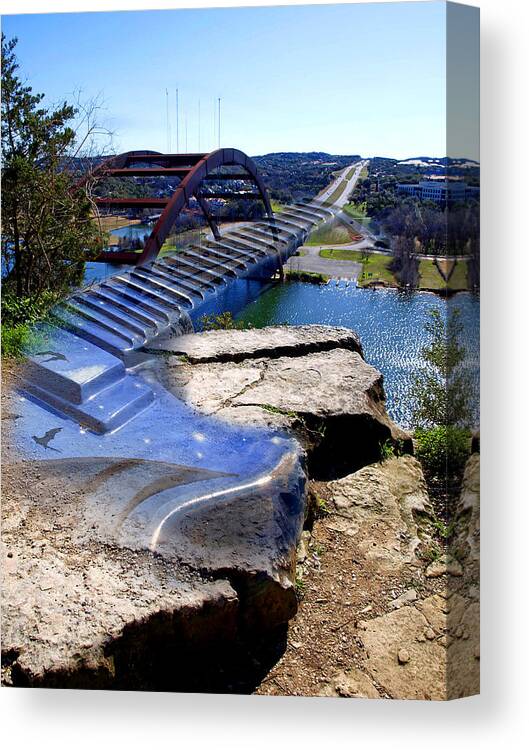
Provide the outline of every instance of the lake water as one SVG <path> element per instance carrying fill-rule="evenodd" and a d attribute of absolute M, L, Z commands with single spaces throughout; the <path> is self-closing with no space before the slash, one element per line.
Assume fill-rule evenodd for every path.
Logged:
<path fill-rule="evenodd" d="M 85 265 L 85 271 L 83 280 L 85 284 L 95 283 L 101 281 L 113 275 L 129 268 L 129 265 L 121 265 L 97 262 L 87 262 Z M 110 231 L 110 235 L 118 238 L 124 237 L 130 240 L 138 238 L 143 240 L 149 236 L 152 231 L 152 226 L 137 224 L 131 224 Z"/>
<path fill-rule="evenodd" d="M 439 296 L 427 293 L 405 293 L 394 290 L 373 290 L 357 288 L 354 283 L 334 282 L 324 285 L 295 282 L 284 284 L 264 284 L 259 281 L 241 279 L 230 283 L 192 313 L 194 325 L 199 330 L 202 314 L 213 315 L 229 310 L 240 320 L 258 327 L 276 324 L 324 324 L 347 327 L 356 331 L 361 339 L 366 360 L 383 373 L 388 412 L 396 422 L 406 428 L 410 427 L 414 406 L 412 393 L 415 375 L 424 364 L 421 357 L 421 350 L 430 340 L 424 328 L 430 310 L 437 308 L 445 315 L 450 307 L 459 309 L 463 328 L 462 343 L 466 350 L 465 366 L 472 380 L 474 420 L 477 425 L 479 418 L 479 298 L 469 293 L 459 293 L 447 301 Z M 97 263 L 86 263 L 85 282 L 98 281 L 128 267 Z M 150 228 L 140 225 L 132 225 L 113 231 L 116 236 L 144 236 L 150 233 Z"/>
<path fill-rule="evenodd" d="M 421 350 L 430 340 L 424 328 L 430 310 L 437 307 L 445 316 L 449 308 L 459 308 L 463 328 L 462 343 L 467 353 L 465 365 L 473 384 L 475 422 L 478 417 L 479 401 L 479 298 L 468 293 L 456 294 L 449 302 L 435 295 L 426 293 L 403 293 L 396 290 L 366 290 L 341 282 L 318 285 L 298 282 L 270 287 L 238 314 L 237 318 L 256 327 L 285 323 L 294 325 L 319 323 L 346 327 L 355 330 L 360 335 L 366 360 L 383 373 L 388 412 L 396 422 L 404 427 L 410 427 L 414 403 L 411 395 L 415 375 L 424 364 L 421 358 Z"/>
<path fill-rule="evenodd" d="M 144 240 L 151 234 L 153 227 L 152 225 L 133 224 L 131 225 L 127 225 L 111 231 L 111 235 L 115 237 L 121 237 L 129 239 L 139 239 Z"/>

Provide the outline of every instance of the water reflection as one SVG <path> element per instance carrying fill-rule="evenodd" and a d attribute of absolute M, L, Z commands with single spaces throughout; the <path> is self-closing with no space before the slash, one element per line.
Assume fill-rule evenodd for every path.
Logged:
<path fill-rule="evenodd" d="M 121 264 L 97 262 L 86 262 L 84 271 L 83 282 L 84 285 L 93 284 L 102 281 L 111 276 L 130 269 L 130 265 L 126 264 Z"/>
<path fill-rule="evenodd" d="M 366 359 L 383 373 L 389 413 L 396 422 L 409 428 L 414 404 L 411 395 L 415 374 L 422 365 L 421 350 L 429 340 L 424 328 L 430 309 L 438 308 L 446 316 L 448 309 L 447 302 L 438 296 L 426 293 L 404 293 L 394 290 L 367 290 L 332 282 L 326 285 L 315 285 L 298 282 L 274 286 L 246 307 L 238 318 L 257 327 L 281 323 L 298 324 L 326 324 L 351 328 L 360 334 Z M 479 405 L 479 298 L 469 293 L 461 293 L 450 299 L 450 309 L 459 308 L 463 327 L 463 345 L 467 353 L 465 365 L 472 381 L 474 418 L 476 422 Z"/>
<path fill-rule="evenodd" d="M 121 238 L 125 238 L 130 240 L 135 239 L 145 240 L 151 233 L 153 228 L 152 226 L 141 224 L 130 224 L 111 231 L 111 236 Z"/>
<path fill-rule="evenodd" d="M 351 328 L 360 335 L 367 360 L 383 373 L 389 414 L 403 427 L 410 427 L 414 405 L 411 393 L 416 372 L 424 365 L 420 351 L 429 342 L 424 327 L 430 310 L 439 309 L 445 317 L 449 309 L 459 309 L 463 328 L 462 344 L 466 350 L 465 366 L 469 373 L 472 385 L 474 421 L 478 423 L 479 401 L 479 297 L 468 293 L 458 293 L 447 303 L 445 299 L 429 293 L 405 293 L 394 290 L 379 290 L 359 289 L 352 282 L 332 281 L 325 286 L 294 282 L 283 285 L 271 285 L 255 279 L 239 279 L 222 286 L 190 313 L 195 327 L 199 331 L 201 316 L 230 311 L 240 319 L 257 327 L 275 324 L 326 324 Z M 86 263 L 85 283 L 97 282 L 128 267 L 99 263 Z M 113 232 L 125 237 L 129 231 L 137 236 L 150 232 L 150 227 L 131 225 Z"/>

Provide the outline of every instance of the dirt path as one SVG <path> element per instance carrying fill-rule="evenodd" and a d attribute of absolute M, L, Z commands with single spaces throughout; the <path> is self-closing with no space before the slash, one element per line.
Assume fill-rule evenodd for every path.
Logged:
<path fill-rule="evenodd" d="M 313 483 L 313 489 L 330 511 L 315 521 L 310 539 L 306 533 L 297 559 L 303 576 L 299 585 L 301 597 L 298 613 L 290 623 L 286 652 L 256 690 L 257 694 L 382 698 L 443 699 L 479 692 L 479 586 L 474 561 L 463 568 L 455 563 L 450 576 L 442 562 L 432 562 L 426 553 L 432 550 L 428 537 L 421 534 L 423 550 L 409 565 L 396 551 L 406 534 L 385 522 L 392 514 L 389 504 L 377 518 L 375 514 L 366 526 L 359 522 L 359 516 L 346 518 L 333 501 L 333 484 Z M 384 464 L 361 470 L 372 483 L 376 473 L 386 471 Z M 384 562 L 386 554 L 395 555 L 389 565 Z M 454 676 L 447 693 L 447 673 Z"/>
<path fill-rule="evenodd" d="M 304 575 L 301 585 L 301 599 L 297 617 L 290 623 L 287 650 L 284 655 L 255 692 L 268 695 L 339 695 L 352 698 L 358 692 L 358 697 L 392 697 L 364 671 L 365 651 L 358 623 L 393 611 L 392 602 L 408 589 L 416 590 L 418 580 L 412 575 L 404 582 L 401 575 L 393 576 L 381 573 L 374 564 L 366 565 L 364 556 L 350 536 L 341 529 L 341 519 L 338 513 L 331 512 L 315 522 L 303 565 Z M 438 581 L 424 592 L 430 594 L 442 589 L 442 584 Z M 359 688 L 353 687 L 345 676 L 352 673 Z M 318 487 L 318 494 L 327 492 L 325 484 Z"/>

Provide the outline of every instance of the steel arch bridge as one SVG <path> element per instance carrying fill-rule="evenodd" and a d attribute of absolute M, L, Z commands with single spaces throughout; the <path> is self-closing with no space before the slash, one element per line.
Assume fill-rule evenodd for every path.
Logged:
<path fill-rule="evenodd" d="M 221 241 L 220 231 L 207 200 L 215 198 L 253 199 L 262 201 L 267 215 L 273 226 L 274 216 L 266 188 L 253 160 L 241 151 L 233 148 L 222 148 L 208 153 L 168 154 L 148 150 L 127 152 L 106 160 L 95 169 L 91 176 L 95 181 L 107 176 L 118 177 L 177 177 L 181 180 L 170 198 L 122 198 L 104 197 L 95 199 L 97 208 L 116 209 L 161 209 L 161 214 L 145 244 L 142 254 L 131 251 L 113 252 L 102 252 L 97 259 L 104 262 L 129 263 L 141 266 L 155 260 L 181 211 L 188 207 L 191 199 L 195 198 L 203 213 L 215 239 Z M 237 191 L 231 190 L 211 192 L 203 189 L 208 183 L 230 182 L 235 180 L 252 182 L 254 190 Z M 219 172 L 220 167 L 240 167 L 239 172 Z"/>
<path fill-rule="evenodd" d="M 175 175 L 181 179 L 169 198 L 98 198 L 97 205 L 109 208 L 162 208 L 161 212 L 142 252 L 103 253 L 99 259 L 129 265 L 75 290 L 55 308 L 51 334 L 58 352 L 69 350 L 66 371 L 61 360 L 42 360 L 38 354 L 27 374 L 25 389 L 56 412 L 75 419 L 90 430 L 101 433 L 113 432 L 145 409 L 155 398 L 155 393 L 148 383 L 141 383 L 132 376 L 150 346 L 165 335 L 177 336 L 191 331 L 205 313 L 228 308 L 231 303 L 227 292 L 231 285 L 240 281 L 247 291 L 247 282 L 268 280 L 277 274 L 282 277 L 283 265 L 304 241 L 315 225 L 334 217 L 334 209 L 319 199 L 283 206 L 278 215 L 273 214 L 267 193 L 253 161 L 239 150 L 223 149 L 207 154 L 161 154 L 150 151 L 134 151 L 107 160 L 77 185 L 86 185 L 91 177 Z M 221 236 L 207 204 L 207 197 L 220 194 L 201 190 L 208 180 L 219 189 L 224 179 L 227 197 L 251 197 L 263 201 L 268 216 L 254 221 L 244 221 L 226 229 Z M 158 254 L 175 221 L 194 196 L 210 224 L 212 234 L 195 243 L 191 241 L 177 251 Z M 230 188 L 229 179 L 253 182 L 255 190 L 245 193 Z M 101 364 L 92 378 L 93 361 Z M 221 167 L 231 167 L 231 171 L 216 172 Z"/>

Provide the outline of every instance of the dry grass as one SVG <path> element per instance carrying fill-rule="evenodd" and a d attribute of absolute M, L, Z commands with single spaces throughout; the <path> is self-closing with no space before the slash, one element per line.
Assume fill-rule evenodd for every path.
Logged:
<path fill-rule="evenodd" d="M 137 224 L 141 223 L 140 219 L 131 219 L 124 216 L 100 216 L 99 220 L 102 230 L 106 232 L 110 232 L 119 228 L 130 225 Z M 97 217 L 94 217 L 96 221 L 98 221 Z"/>

